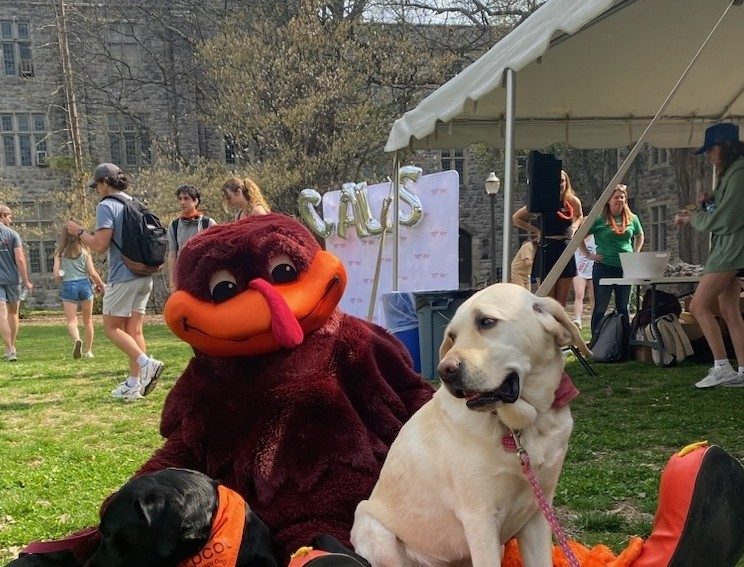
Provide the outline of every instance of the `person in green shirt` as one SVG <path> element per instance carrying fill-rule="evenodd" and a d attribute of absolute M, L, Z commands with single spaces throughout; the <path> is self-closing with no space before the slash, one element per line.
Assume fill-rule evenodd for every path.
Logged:
<path fill-rule="evenodd" d="M 720 385 L 744 387 L 744 320 L 739 308 L 739 302 L 744 274 L 744 170 L 744 143 L 739 140 L 739 127 L 731 123 L 720 123 L 706 129 L 704 144 L 695 154 L 705 153 L 707 159 L 714 166 L 717 183 L 712 195 L 703 194 L 698 196 L 699 207 L 694 211 L 686 210 L 678 212 L 675 217 L 675 223 L 679 226 L 690 224 L 697 232 L 711 232 L 711 247 L 701 281 L 697 287 L 690 304 L 690 311 L 700 326 L 714 357 L 714 364 L 706 376 L 694 385 L 698 388 L 708 388 Z M 716 305 L 727 325 L 738 362 L 738 373 L 730 364 L 714 311 Z"/>
<path fill-rule="evenodd" d="M 592 276 L 595 298 L 595 303 L 591 318 L 591 331 L 594 338 L 614 290 L 616 312 L 628 315 L 631 286 L 627 285 L 602 286 L 599 282 L 604 278 L 622 278 L 623 274 L 619 254 L 625 252 L 639 252 L 644 242 L 644 232 L 638 216 L 631 211 L 628 205 L 628 192 L 626 184 L 619 184 L 614 190 L 609 200 L 604 207 L 603 214 L 595 219 L 586 236 L 594 234 L 596 250 L 593 254 L 588 250 L 584 240 L 579 247 L 583 254 L 594 262 Z"/>

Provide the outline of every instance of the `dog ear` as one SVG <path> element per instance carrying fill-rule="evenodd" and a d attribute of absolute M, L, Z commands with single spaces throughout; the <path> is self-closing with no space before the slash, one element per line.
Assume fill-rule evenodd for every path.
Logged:
<path fill-rule="evenodd" d="M 549 332 L 554 335 L 556 342 L 559 346 L 575 345 L 586 356 L 592 356 L 581 336 L 577 327 L 570 319 L 564 308 L 555 299 L 548 297 L 536 297 L 533 302 L 533 311 L 536 316 L 544 328 Z"/>
<path fill-rule="evenodd" d="M 441 361 L 446 354 L 452 347 L 454 343 L 452 339 L 449 334 L 449 327 L 447 327 L 444 333 L 444 337 L 439 349 L 439 360 Z"/>
<path fill-rule="evenodd" d="M 181 522 L 175 518 L 164 496 L 157 493 L 152 493 L 134 501 L 134 508 L 144 519 L 151 534 L 157 534 L 153 543 L 159 557 L 166 558 L 171 557 L 179 544 L 181 537 Z"/>

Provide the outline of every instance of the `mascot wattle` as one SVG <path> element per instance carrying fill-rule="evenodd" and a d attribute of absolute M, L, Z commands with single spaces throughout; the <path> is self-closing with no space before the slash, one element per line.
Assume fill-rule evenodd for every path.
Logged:
<path fill-rule="evenodd" d="M 336 307 L 346 284 L 345 268 L 334 256 L 322 250 L 310 232 L 298 222 L 280 214 L 270 214 L 211 228 L 188 242 L 179 255 L 177 278 L 179 288 L 166 303 L 165 318 L 173 333 L 194 347 L 194 357 L 165 400 L 160 430 L 165 442 L 137 474 L 174 466 L 199 470 L 239 492 L 271 529 L 283 558 L 321 534 L 330 534 L 347 543 L 355 506 L 371 492 L 388 449 L 402 424 L 431 397 L 432 389 L 413 371 L 410 357 L 400 343 L 384 329 L 343 313 Z"/>

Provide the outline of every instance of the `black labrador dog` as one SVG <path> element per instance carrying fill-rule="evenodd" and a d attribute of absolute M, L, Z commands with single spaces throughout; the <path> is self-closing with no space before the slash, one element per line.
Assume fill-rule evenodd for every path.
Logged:
<path fill-rule="evenodd" d="M 218 482 L 199 472 L 191 470 L 170 468 L 132 479 L 113 495 L 104 511 L 100 521 L 101 543 L 92 558 L 86 563 L 86 567 L 116 567 L 120 566 L 163 567 L 174 567 L 180 562 L 193 557 L 207 546 L 213 531 L 212 519 L 219 504 Z M 242 509 L 235 512 L 245 514 L 245 522 L 240 541 L 233 544 L 239 546 L 236 567 L 277 567 L 269 528 L 240 500 Z"/>
<path fill-rule="evenodd" d="M 185 469 L 169 468 L 132 479 L 111 497 L 103 512 L 99 527 L 101 541 L 93 555 L 86 561 L 78 561 L 70 551 L 57 551 L 40 554 L 24 554 L 6 567 L 173 567 L 188 560 L 188 565 L 224 564 L 210 556 L 225 540 L 213 540 L 213 520 L 220 504 L 220 494 L 225 495 L 219 488 L 219 483 L 199 472 Z M 238 496 L 238 502 L 244 507 L 234 512 L 245 515 L 243 531 L 233 543 L 239 546 L 234 567 L 277 567 L 271 535 L 268 528 Z M 311 542 L 315 549 L 329 551 L 330 555 L 313 560 L 308 565 L 323 567 L 369 567 L 369 563 L 329 535 L 323 534 Z"/>
<path fill-rule="evenodd" d="M 224 539 L 215 544 L 211 539 L 213 534 L 213 517 L 226 493 L 218 489 L 219 483 L 198 471 L 170 468 L 132 479 L 111 497 L 103 512 L 99 527 L 101 539 L 98 547 L 89 561 L 79 562 L 70 551 L 22 555 L 7 567 L 174 567 L 192 557 L 197 563 L 210 563 L 203 560 L 221 547 L 238 547 L 235 567 L 277 567 L 271 535 L 268 528 L 239 497 L 231 513 L 245 515 L 242 533 L 233 534 L 233 541 L 226 544 Z M 208 555 L 199 559 L 199 553 Z"/>

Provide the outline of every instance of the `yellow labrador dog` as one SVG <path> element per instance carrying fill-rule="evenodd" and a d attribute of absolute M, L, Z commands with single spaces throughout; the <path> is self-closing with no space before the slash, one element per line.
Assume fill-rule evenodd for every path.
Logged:
<path fill-rule="evenodd" d="M 502 544 L 516 535 L 525 567 L 551 567 L 551 529 L 540 511 L 516 453 L 507 451 L 505 440 L 510 429 L 518 433 L 548 502 L 552 501 L 574 422 L 566 400 L 578 393 L 564 372 L 561 347 L 573 344 L 589 354 L 577 329 L 558 302 L 550 298 L 539 298 L 515 284 L 495 284 L 473 295 L 458 309 L 444 334 L 438 371 L 444 386 L 402 428 L 387 457 L 370 498 L 357 506 L 351 539 L 356 551 L 377 567 L 471 565 L 475 567 L 498 567 L 502 560 Z"/>

